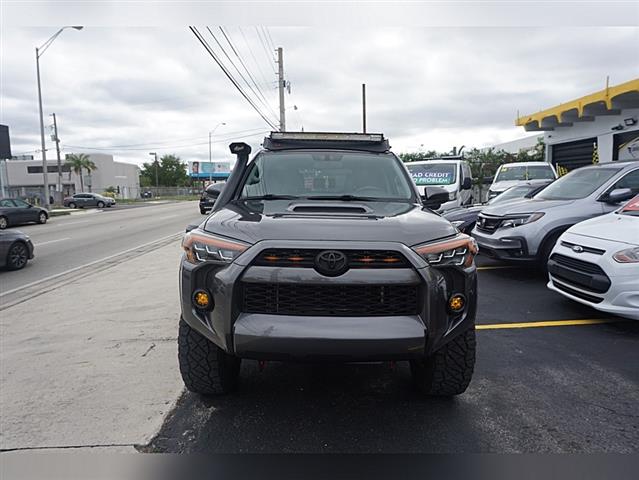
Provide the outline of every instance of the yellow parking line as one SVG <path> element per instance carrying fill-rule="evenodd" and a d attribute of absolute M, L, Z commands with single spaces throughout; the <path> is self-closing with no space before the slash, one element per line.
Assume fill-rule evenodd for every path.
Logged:
<path fill-rule="evenodd" d="M 506 269 L 517 268 L 517 266 L 515 265 L 499 265 L 495 266 L 483 266 L 477 267 L 477 270 L 485 270 L 502 269 Z"/>
<path fill-rule="evenodd" d="M 577 319 L 573 320 L 541 321 L 532 322 L 512 323 L 488 324 L 475 325 L 477 330 L 511 329 L 527 328 L 550 327 L 585 325 L 590 325 L 610 323 L 624 321 L 623 319 Z"/>

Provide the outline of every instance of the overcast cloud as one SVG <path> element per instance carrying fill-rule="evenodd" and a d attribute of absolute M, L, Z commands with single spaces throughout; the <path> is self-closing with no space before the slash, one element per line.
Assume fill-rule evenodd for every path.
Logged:
<path fill-rule="evenodd" d="M 355 131 L 361 129 L 361 83 L 367 83 L 368 130 L 386 133 L 396 152 L 430 149 L 447 150 L 453 146 L 482 147 L 526 136 L 522 128 L 514 127 L 515 113 L 527 114 L 603 88 L 608 74 L 612 85 L 639 77 L 639 28 L 629 27 L 522 28 L 324 28 L 268 27 L 274 44 L 284 48 L 285 77 L 291 82 L 291 95 L 286 94 L 288 130 Z M 182 28 L 86 28 L 82 31 L 66 30 L 41 58 L 45 119 L 55 111 L 64 152 L 111 153 L 119 160 L 137 163 L 149 160 L 148 152 L 175 153 L 185 160 L 208 159 L 208 131 L 223 121 L 214 136 L 213 159 L 227 158 L 229 138 L 253 135 L 244 139 L 256 149 L 269 127 L 237 92 L 186 26 Z M 39 127 L 34 52 L 57 29 L 48 28 L 4 28 L 2 35 L 1 109 L 0 122 L 10 126 L 13 153 L 39 155 Z M 274 54 L 266 52 L 253 26 L 230 27 L 226 31 L 275 111 L 277 107 Z M 54 144 L 48 139 L 49 158 L 53 157 Z M 223 42 L 219 29 L 212 25 L 213 32 Z M 273 122 L 278 122 L 274 112 L 268 112 Z M 211 44 L 216 44 L 202 26 Z"/>

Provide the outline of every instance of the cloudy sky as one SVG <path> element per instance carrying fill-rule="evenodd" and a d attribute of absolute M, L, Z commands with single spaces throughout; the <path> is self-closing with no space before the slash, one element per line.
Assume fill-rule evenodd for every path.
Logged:
<path fill-rule="evenodd" d="M 236 25 L 223 28 L 267 100 L 268 107 L 256 101 L 267 117 L 277 124 L 277 93 L 273 47 L 284 47 L 285 78 L 291 82 L 291 94 L 286 94 L 287 129 L 313 131 L 358 131 L 361 127 L 361 83 L 367 83 L 368 130 L 386 133 L 396 152 L 424 149 L 449 150 L 452 146 L 481 147 L 524 137 L 526 133 L 514 124 L 517 111 L 524 115 L 603 88 L 608 74 L 612 85 L 639 77 L 639 27 L 386 27 L 261 27 Z M 138 163 L 149 160 L 148 152 L 175 153 L 185 160 L 208 160 L 208 132 L 223 121 L 213 136 L 213 160 L 227 158 L 229 140 L 241 137 L 255 148 L 270 128 L 232 85 L 186 25 L 167 27 L 86 27 L 83 31 L 65 30 L 41 59 L 45 123 L 50 123 L 49 113 L 56 112 L 63 152 L 111 153 L 119 160 Z M 34 50 L 56 31 L 55 27 L 5 27 L 2 34 L 1 104 L 0 123 L 9 125 L 13 153 L 39 155 L 39 131 Z M 240 63 L 215 22 L 208 26 L 240 69 Z M 237 77 L 240 78 L 203 24 L 197 27 Z M 50 159 L 54 157 L 54 144 L 47 139 Z"/>

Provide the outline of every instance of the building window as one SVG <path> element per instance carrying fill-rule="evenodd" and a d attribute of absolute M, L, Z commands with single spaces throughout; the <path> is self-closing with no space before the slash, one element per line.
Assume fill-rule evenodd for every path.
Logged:
<path fill-rule="evenodd" d="M 42 166 L 27 166 L 27 174 L 42 174 L 43 170 Z M 58 169 L 57 165 L 50 165 L 46 167 L 48 173 L 58 173 Z M 62 173 L 66 173 L 70 172 L 70 165 L 62 165 Z"/>

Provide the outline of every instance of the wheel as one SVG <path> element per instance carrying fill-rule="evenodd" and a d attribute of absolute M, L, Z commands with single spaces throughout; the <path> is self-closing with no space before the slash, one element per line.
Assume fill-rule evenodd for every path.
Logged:
<path fill-rule="evenodd" d="M 539 266 L 543 272 L 547 272 L 547 266 L 548 260 L 555 245 L 557 241 L 563 232 L 557 232 L 550 235 L 544 242 L 539 252 Z"/>
<path fill-rule="evenodd" d="M 38 223 L 41 224 L 45 224 L 47 221 L 48 217 L 46 213 L 42 212 L 40 212 L 40 213 L 38 216 Z"/>
<path fill-rule="evenodd" d="M 208 212 L 204 209 L 200 208 L 200 212 L 202 215 L 206 215 L 207 213 Z"/>
<path fill-rule="evenodd" d="M 181 375 L 188 390 L 205 395 L 212 395 L 229 393 L 237 389 L 241 359 L 228 354 L 188 325 L 184 320 L 180 318 L 178 340 L 178 358 Z"/>
<path fill-rule="evenodd" d="M 449 342 L 431 356 L 422 360 L 414 360 L 410 362 L 411 372 L 415 385 L 425 394 L 437 396 L 450 396 L 462 394 L 467 388 L 471 380 L 474 369 L 476 347 L 475 330 L 474 324 L 472 327 Z"/>
<path fill-rule="evenodd" d="M 26 264 L 28 260 L 28 250 L 26 246 L 22 241 L 18 241 L 11 246 L 7 255 L 7 259 L 6 263 L 8 270 L 18 270 L 23 268 Z"/>
<path fill-rule="evenodd" d="M 77 208 L 77 207 L 76 203 L 72 202 L 71 201 L 68 205 L 68 207 L 73 209 Z"/>
<path fill-rule="evenodd" d="M 8 221 L 6 217 L 2 216 L 0 216 L 0 230 L 6 229 L 8 226 Z"/>
<path fill-rule="evenodd" d="M 97 204 L 97 208 L 103 208 L 105 207 L 105 203 L 101 201 L 98 201 Z"/>

